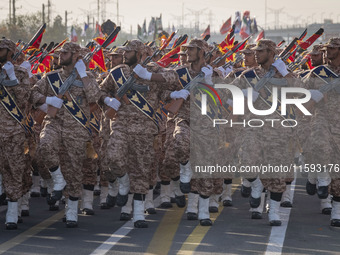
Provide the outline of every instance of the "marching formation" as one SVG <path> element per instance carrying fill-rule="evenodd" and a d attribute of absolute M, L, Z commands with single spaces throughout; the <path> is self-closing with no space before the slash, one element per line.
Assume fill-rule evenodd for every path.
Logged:
<path fill-rule="evenodd" d="M 118 27 L 101 41 L 83 47 L 73 42 L 63 42 L 47 50 L 32 49 L 33 41 L 27 44 L 16 43 L 6 38 L 0 39 L 0 113 L 2 120 L 0 128 L 0 204 L 7 204 L 5 229 L 16 229 L 24 216 L 29 216 L 29 197 L 45 196 L 49 210 L 59 210 L 60 201 L 65 201 L 65 223 L 68 228 L 78 227 L 78 210 L 87 215 L 94 215 L 93 203 L 95 192 L 100 195 L 100 209 L 110 209 L 116 205 L 121 208 L 120 221 L 133 220 L 135 228 L 148 228 L 145 213 L 156 214 L 153 196 L 159 188 L 162 209 L 171 208 L 173 200 L 179 208 L 186 207 L 187 220 L 198 220 L 201 226 L 211 226 L 210 213 L 217 213 L 220 201 L 225 206 L 232 206 L 232 179 L 242 177 L 241 195 L 249 199 L 251 219 L 262 219 L 263 205 L 267 193 L 269 225 L 281 226 L 280 207 L 292 207 L 291 185 L 295 178 L 293 170 L 279 173 L 244 172 L 240 175 L 230 171 L 221 175 L 198 174 L 195 170 L 197 165 L 232 165 L 239 169 L 243 166 L 260 166 L 264 165 L 301 167 L 307 173 L 306 190 L 309 195 L 317 194 L 320 199 L 322 214 L 331 215 L 331 226 L 340 227 L 340 132 L 339 109 L 340 38 L 331 38 L 326 44 L 315 44 L 308 50 L 318 37 L 314 36 L 304 41 L 305 33 L 284 48 L 269 39 L 261 39 L 252 44 L 249 37 L 240 42 L 234 42 L 232 30 L 221 44 L 208 44 L 208 38 L 188 40 L 187 34 L 176 38 L 174 33 L 156 47 L 154 42 L 145 43 L 137 39 L 127 41 L 121 46 L 108 47 L 116 38 L 120 28 Z M 218 89 L 218 94 L 206 97 L 205 90 L 214 91 L 217 85 L 230 84 L 238 88 L 250 106 L 259 111 L 274 110 L 265 115 L 257 115 L 247 109 L 242 117 L 262 123 L 268 119 L 284 121 L 285 125 L 273 128 L 269 126 L 240 125 L 244 121 L 234 110 L 235 93 L 228 89 Z M 304 88 L 310 95 L 306 100 L 297 92 L 289 96 L 303 101 L 303 105 L 285 104 L 285 114 L 281 114 L 283 102 L 273 104 L 284 87 Z M 240 124 L 227 128 L 213 126 L 214 118 Z M 102 54 L 107 66 L 94 65 L 94 58 Z M 42 71 L 39 67 L 48 57 L 49 67 Z M 303 107 L 310 115 L 301 113 Z M 171 49 L 168 44 L 175 39 Z"/>

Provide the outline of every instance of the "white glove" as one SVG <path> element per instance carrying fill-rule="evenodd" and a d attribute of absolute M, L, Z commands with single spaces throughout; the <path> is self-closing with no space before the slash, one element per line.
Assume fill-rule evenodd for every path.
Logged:
<path fill-rule="evenodd" d="M 135 68 L 133 70 L 140 78 L 150 81 L 151 79 L 152 73 L 148 71 L 147 70 L 147 69 L 143 67 L 139 64 L 137 64 Z"/>
<path fill-rule="evenodd" d="M 41 105 L 37 108 L 44 112 L 47 113 L 47 104 L 45 103 Z"/>
<path fill-rule="evenodd" d="M 209 84 L 213 84 L 212 81 L 213 68 L 209 65 L 205 66 L 207 67 L 202 67 L 201 70 L 205 75 L 205 81 Z"/>
<path fill-rule="evenodd" d="M 3 68 L 6 72 L 8 77 L 9 77 L 10 80 L 17 80 L 16 75 L 15 77 L 14 66 L 10 61 L 7 61 L 3 66 Z"/>
<path fill-rule="evenodd" d="M 220 70 L 224 78 L 225 77 L 232 71 L 232 68 L 230 67 L 228 67 L 225 69 L 221 66 L 216 69 Z"/>
<path fill-rule="evenodd" d="M 80 59 L 76 62 L 75 67 L 80 77 L 83 78 L 87 76 L 86 72 L 86 68 L 85 64 L 82 59 Z"/>
<path fill-rule="evenodd" d="M 259 95 L 259 92 L 256 92 L 253 88 L 252 90 L 252 102 L 255 102 L 257 99 Z M 248 98 L 248 89 L 242 89 L 242 91 L 245 97 Z"/>
<path fill-rule="evenodd" d="M 183 89 L 179 91 L 173 91 L 170 95 L 171 98 L 173 99 L 177 99 L 181 98 L 185 100 L 187 99 L 190 94 L 190 91 L 186 90 L 187 89 Z"/>
<path fill-rule="evenodd" d="M 121 104 L 117 99 L 109 97 L 107 97 L 104 99 L 104 103 L 115 110 L 118 111 L 119 108 Z"/>
<path fill-rule="evenodd" d="M 311 98 L 317 103 L 324 97 L 323 93 L 318 90 L 309 90 L 311 94 Z"/>
<path fill-rule="evenodd" d="M 25 68 L 27 71 L 30 79 L 32 76 L 33 76 L 31 70 L 31 63 L 30 65 L 29 61 L 25 61 L 19 66 Z"/>
<path fill-rule="evenodd" d="M 63 100 L 55 96 L 51 97 L 46 97 L 46 104 L 53 106 L 59 109 L 61 108 L 63 104 Z"/>
<path fill-rule="evenodd" d="M 286 65 L 285 64 L 281 59 L 277 59 L 272 65 L 280 72 L 283 77 L 284 77 L 290 72 L 287 69 Z"/>

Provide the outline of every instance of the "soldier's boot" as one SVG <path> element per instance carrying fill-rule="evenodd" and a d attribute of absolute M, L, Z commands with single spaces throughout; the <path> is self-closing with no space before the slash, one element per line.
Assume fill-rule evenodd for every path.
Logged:
<path fill-rule="evenodd" d="M 116 202 L 119 207 L 123 206 L 127 203 L 129 190 L 130 190 L 130 182 L 128 174 L 126 173 L 124 176 L 116 178 L 118 179 L 118 181 L 119 185 L 117 198 Z"/>
<path fill-rule="evenodd" d="M 340 227 L 340 197 L 335 198 L 337 201 L 334 200 L 334 196 L 333 199 L 333 206 L 331 214 L 331 226 L 338 227 Z"/>
<path fill-rule="evenodd" d="M 262 215 L 264 207 L 266 193 L 264 192 L 262 192 L 261 195 L 261 201 L 260 205 L 256 208 L 250 208 L 251 215 L 251 219 L 262 219 Z"/>
<path fill-rule="evenodd" d="M 18 210 L 18 219 L 17 223 L 23 223 L 23 219 L 21 215 L 21 211 L 22 197 L 20 199 L 19 198 L 17 202 L 18 208 L 17 206 Z"/>
<path fill-rule="evenodd" d="M 30 196 L 33 197 L 40 197 L 41 193 L 40 195 L 40 176 L 38 175 L 33 174 L 32 177 L 32 182 L 33 182 L 30 192 Z"/>
<path fill-rule="evenodd" d="M 232 183 L 224 183 L 223 186 L 223 192 L 221 196 L 221 201 L 222 199 L 223 206 L 227 207 L 232 206 Z"/>
<path fill-rule="evenodd" d="M 328 172 L 324 173 L 319 173 L 317 179 L 318 188 L 317 189 L 317 194 L 320 199 L 326 199 L 328 196 L 328 185 L 330 184 L 331 180 L 331 179 Z"/>
<path fill-rule="evenodd" d="M 320 205 L 321 209 L 321 213 L 325 215 L 331 215 L 332 207 L 331 195 L 327 195 L 329 196 L 325 199 L 321 199 L 321 203 Z"/>
<path fill-rule="evenodd" d="M 128 195 L 128 199 L 126 204 L 121 208 L 120 221 L 126 221 L 130 220 L 132 216 L 131 217 L 133 202 L 133 194 L 129 193 Z"/>
<path fill-rule="evenodd" d="M 189 161 L 184 165 L 180 164 L 180 188 L 182 192 L 182 193 L 186 194 L 189 193 L 191 188 L 190 183 L 193 173 L 191 168 L 190 161 Z"/>
<path fill-rule="evenodd" d="M 168 181 L 162 181 L 161 184 L 161 188 L 160 197 L 161 203 L 160 207 L 163 208 L 172 208 L 172 205 L 170 201 L 170 197 L 171 189 L 170 182 Z"/>
<path fill-rule="evenodd" d="M 101 192 L 100 183 L 100 171 L 98 168 L 97 172 L 96 185 L 95 183 L 94 190 L 94 196 L 99 196 Z"/>
<path fill-rule="evenodd" d="M 62 198 L 62 192 L 66 185 L 66 181 L 65 181 L 62 173 L 60 167 L 54 167 L 49 169 L 52 177 L 54 186 L 53 187 L 53 191 L 51 195 L 51 197 L 48 202 L 49 205 L 53 205 L 59 200 Z"/>
<path fill-rule="evenodd" d="M 263 189 L 264 188 L 262 183 L 259 177 L 255 178 L 257 179 L 248 180 L 251 182 L 251 195 L 249 200 L 251 208 L 255 208 L 259 207 L 259 206 L 261 202 L 261 196 Z"/>
<path fill-rule="evenodd" d="M 107 186 L 101 186 L 100 201 L 100 208 L 103 209 L 109 209 L 110 207 L 107 202 L 106 200 L 107 200 L 108 193 L 109 187 Z"/>
<path fill-rule="evenodd" d="M 2 174 L 0 174 L 0 205 L 4 204 L 4 203 L 6 199 L 6 195 L 3 189 L 2 180 Z"/>
<path fill-rule="evenodd" d="M 186 200 L 185 196 L 182 192 L 180 188 L 180 178 L 178 175 L 178 177 L 174 179 L 171 181 L 172 185 L 172 189 L 175 195 L 175 201 L 178 207 L 180 208 L 184 208 L 186 205 Z"/>
<path fill-rule="evenodd" d="M 188 203 L 186 211 L 187 216 L 187 220 L 197 220 L 198 218 L 198 214 L 197 216 L 198 210 L 198 208 L 199 194 L 191 192 L 188 195 Z"/>
<path fill-rule="evenodd" d="M 92 189 L 95 187 L 92 185 L 83 185 L 86 186 L 93 186 L 91 187 L 83 187 L 82 194 L 82 204 L 81 206 L 82 210 L 82 214 L 87 215 L 94 215 L 93 204 L 94 195 L 94 191 Z"/>
<path fill-rule="evenodd" d="M 118 181 L 112 181 L 114 182 L 109 182 L 109 189 L 108 191 L 109 193 L 107 197 L 107 201 L 106 201 L 109 207 L 114 207 L 116 203 L 118 193 L 119 185 Z"/>
<path fill-rule="evenodd" d="M 269 204 L 270 209 L 268 214 L 269 222 L 270 226 L 281 226 L 282 223 L 280 219 L 279 212 L 280 206 L 280 202 L 272 199 L 270 199 Z"/>
<path fill-rule="evenodd" d="M 211 226 L 212 224 L 212 222 L 210 218 L 209 211 L 209 197 L 202 197 L 200 194 L 199 199 L 199 205 L 198 214 L 198 218 L 200 221 L 200 225 L 203 226 Z"/>
<path fill-rule="evenodd" d="M 214 194 L 209 197 L 209 212 L 212 213 L 216 213 L 218 212 L 219 202 L 218 203 L 219 197 L 221 195 L 219 195 Z"/>
<path fill-rule="evenodd" d="M 47 197 L 48 192 L 47 188 L 47 184 L 46 180 L 42 179 L 41 178 L 40 189 L 40 195 L 43 197 Z"/>
<path fill-rule="evenodd" d="M 176 196 L 174 191 L 173 182 L 171 179 L 170 184 L 170 202 L 173 204 L 177 203 L 176 202 Z"/>
<path fill-rule="evenodd" d="M 24 217 L 29 216 L 29 204 L 30 192 L 28 192 L 24 195 L 23 195 L 21 203 L 21 216 Z"/>
<path fill-rule="evenodd" d="M 242 182 L 241 189 L 241 196 L 245 198 L 248 198 L 251 194 L 251 183 L 245 178 L 244 177 Z"/>
<path fill-rule="evenodd" d="M 156 214 L 156 211 L 154 206 L 153 197 L 153 188 L 154 187 L 150 186 L 148 192 L 145 197 L 145 204 L 144 202 L 145 207 L 145 211 L 149 214 Z"/>
<path fill-rule="evenodd" d="M 66 215 L 66 227 L 69 228 L 74 228 L 78 226 L 78 198 L 75 198 L 70 196 L 67 201 L 67 207 L 65 207 Z"/>
<path fill-rule="evenodd" d="M 134 194 L 133 205 L 134 209 L 133 210 L 133 217 L 134 227 L 137 228 L 148 228 L 148 225 L 146 221 L 145 222 L 144 208 L 143 195 L 141 194 Z"/>
<path fill-rule="evenodd" d="M 292 207 L 292 197 L 291 184 L 287 184 L 286 186 L 286 190 L 283 193 L 281 202 L 280 206 L 283 207 Z"/>
<path fill-rule="evenodd" d="M 316 185 L 316 179 L 312 178 L 308 178 L 307 182 L 306 183 L 306 191 L 308 195 L 315 195 L 317 190 Z"/>
<path fill-rule="evenodd" d="M 14 202 L 8 201 L 7 206 L 6 221 L 5 226 L 6 224 L 6 229 L 9 230 L 17 229 L 18 227 L 18 202 Z"/>
<path fill-rule="evenodd" d="M 10 230 L 17 229 L 18 217 L 18 202 L 14 202 L 8 201 L 8 204 L 6 216 L 6 221 L 5 225 L 7 230 Z"/>

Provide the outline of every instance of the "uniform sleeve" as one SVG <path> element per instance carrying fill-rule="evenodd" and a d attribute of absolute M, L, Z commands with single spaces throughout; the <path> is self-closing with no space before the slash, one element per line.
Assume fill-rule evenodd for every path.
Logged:
<path fill-rule="evenodd" d="M 48 91 L 48 87 L 49 85 L 47 80 L 47 76 L 45 76 L 35 84 L 31 89 L 30 101 L 32 105 L 37 106 L 41 105 L 45 99 L 45 98 L 47 95 Z"/>
<path fill-rule="evenodd" d="M 84 88 L 86 96 L 88 103 L 95 103 L 100 100 L 101 93 L 95 78 L 94 79 L 93 75 L 89 75 L 89 83 L 84 86 Z"/>

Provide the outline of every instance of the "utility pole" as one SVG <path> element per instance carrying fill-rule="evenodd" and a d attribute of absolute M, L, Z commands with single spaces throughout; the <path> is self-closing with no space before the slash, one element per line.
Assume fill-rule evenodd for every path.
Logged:
<path fill-rule="evenodd" d="M 42 4 L 42 16 L 43 24 L 45 24 L 45 4 Z"/>
<path fill-rule="evenodd" d="M 278 9 L 274 9 L 268 8 L 273 14 L 274 12 L 275 20 L 275 30 L 277 27 L 278 29 L 280 24 L 279 19 L 279 15 L 282 11 L 284 8 L 285 7 Z"/>
<path fill-rule="evenodd" d="M 11 11 L 11 7 L 12 3 L 11 5 L 11 0 L 9 0 L 9 24 L 11 24 L 11 14 L 12 16 Z"/>
<path fill-rule="evenodd" d="M 48 0 L 48 6 L 47 4 L 48 11 L 47 16 L 48 14 L 47 18 L 47 22 L 49 28 L 50 26 L 50 17 L 51 19 L 50 12 L 50 6 L 51 8 L 50 0 Z"/>
<path fill-rule="evenodd" d="M 101 1 L 97 0 L 97 21 L 99 25 L 100 21 L 99 23 L 100 12 L 100 2 Z"/>
<path fill-rule="evenodd" d="M 184 3 L 182 3 L 182 15 L 181 26 L 182 30 L 184 26 Z"/>
<path fill-rule="evenodd" d="M 67 10 L 65 10 L 65 36 L 67 36 L 67 14 L 68 16 Z"/>
<path fill-rule="evenodd" d="M 117 26 L 119 26 L 119 0 L 117 0 Z"/>
<path fill-rule="evenodd" d="M 267 0 L 265 0 L 265 23 L 264 28 L 267 29 Z"/>
<path fill-rule="evenodd" d="M 13 20 L 12 18 L 13 25 L 16 25 L 16 18 L 15 14 L 16 16 L 15 12 L 16 8 L 15 7 L 15 0 L 13 0 L 12 4 L 13 2 L 13 7 L 12 11 L 13 15 Z"/>

